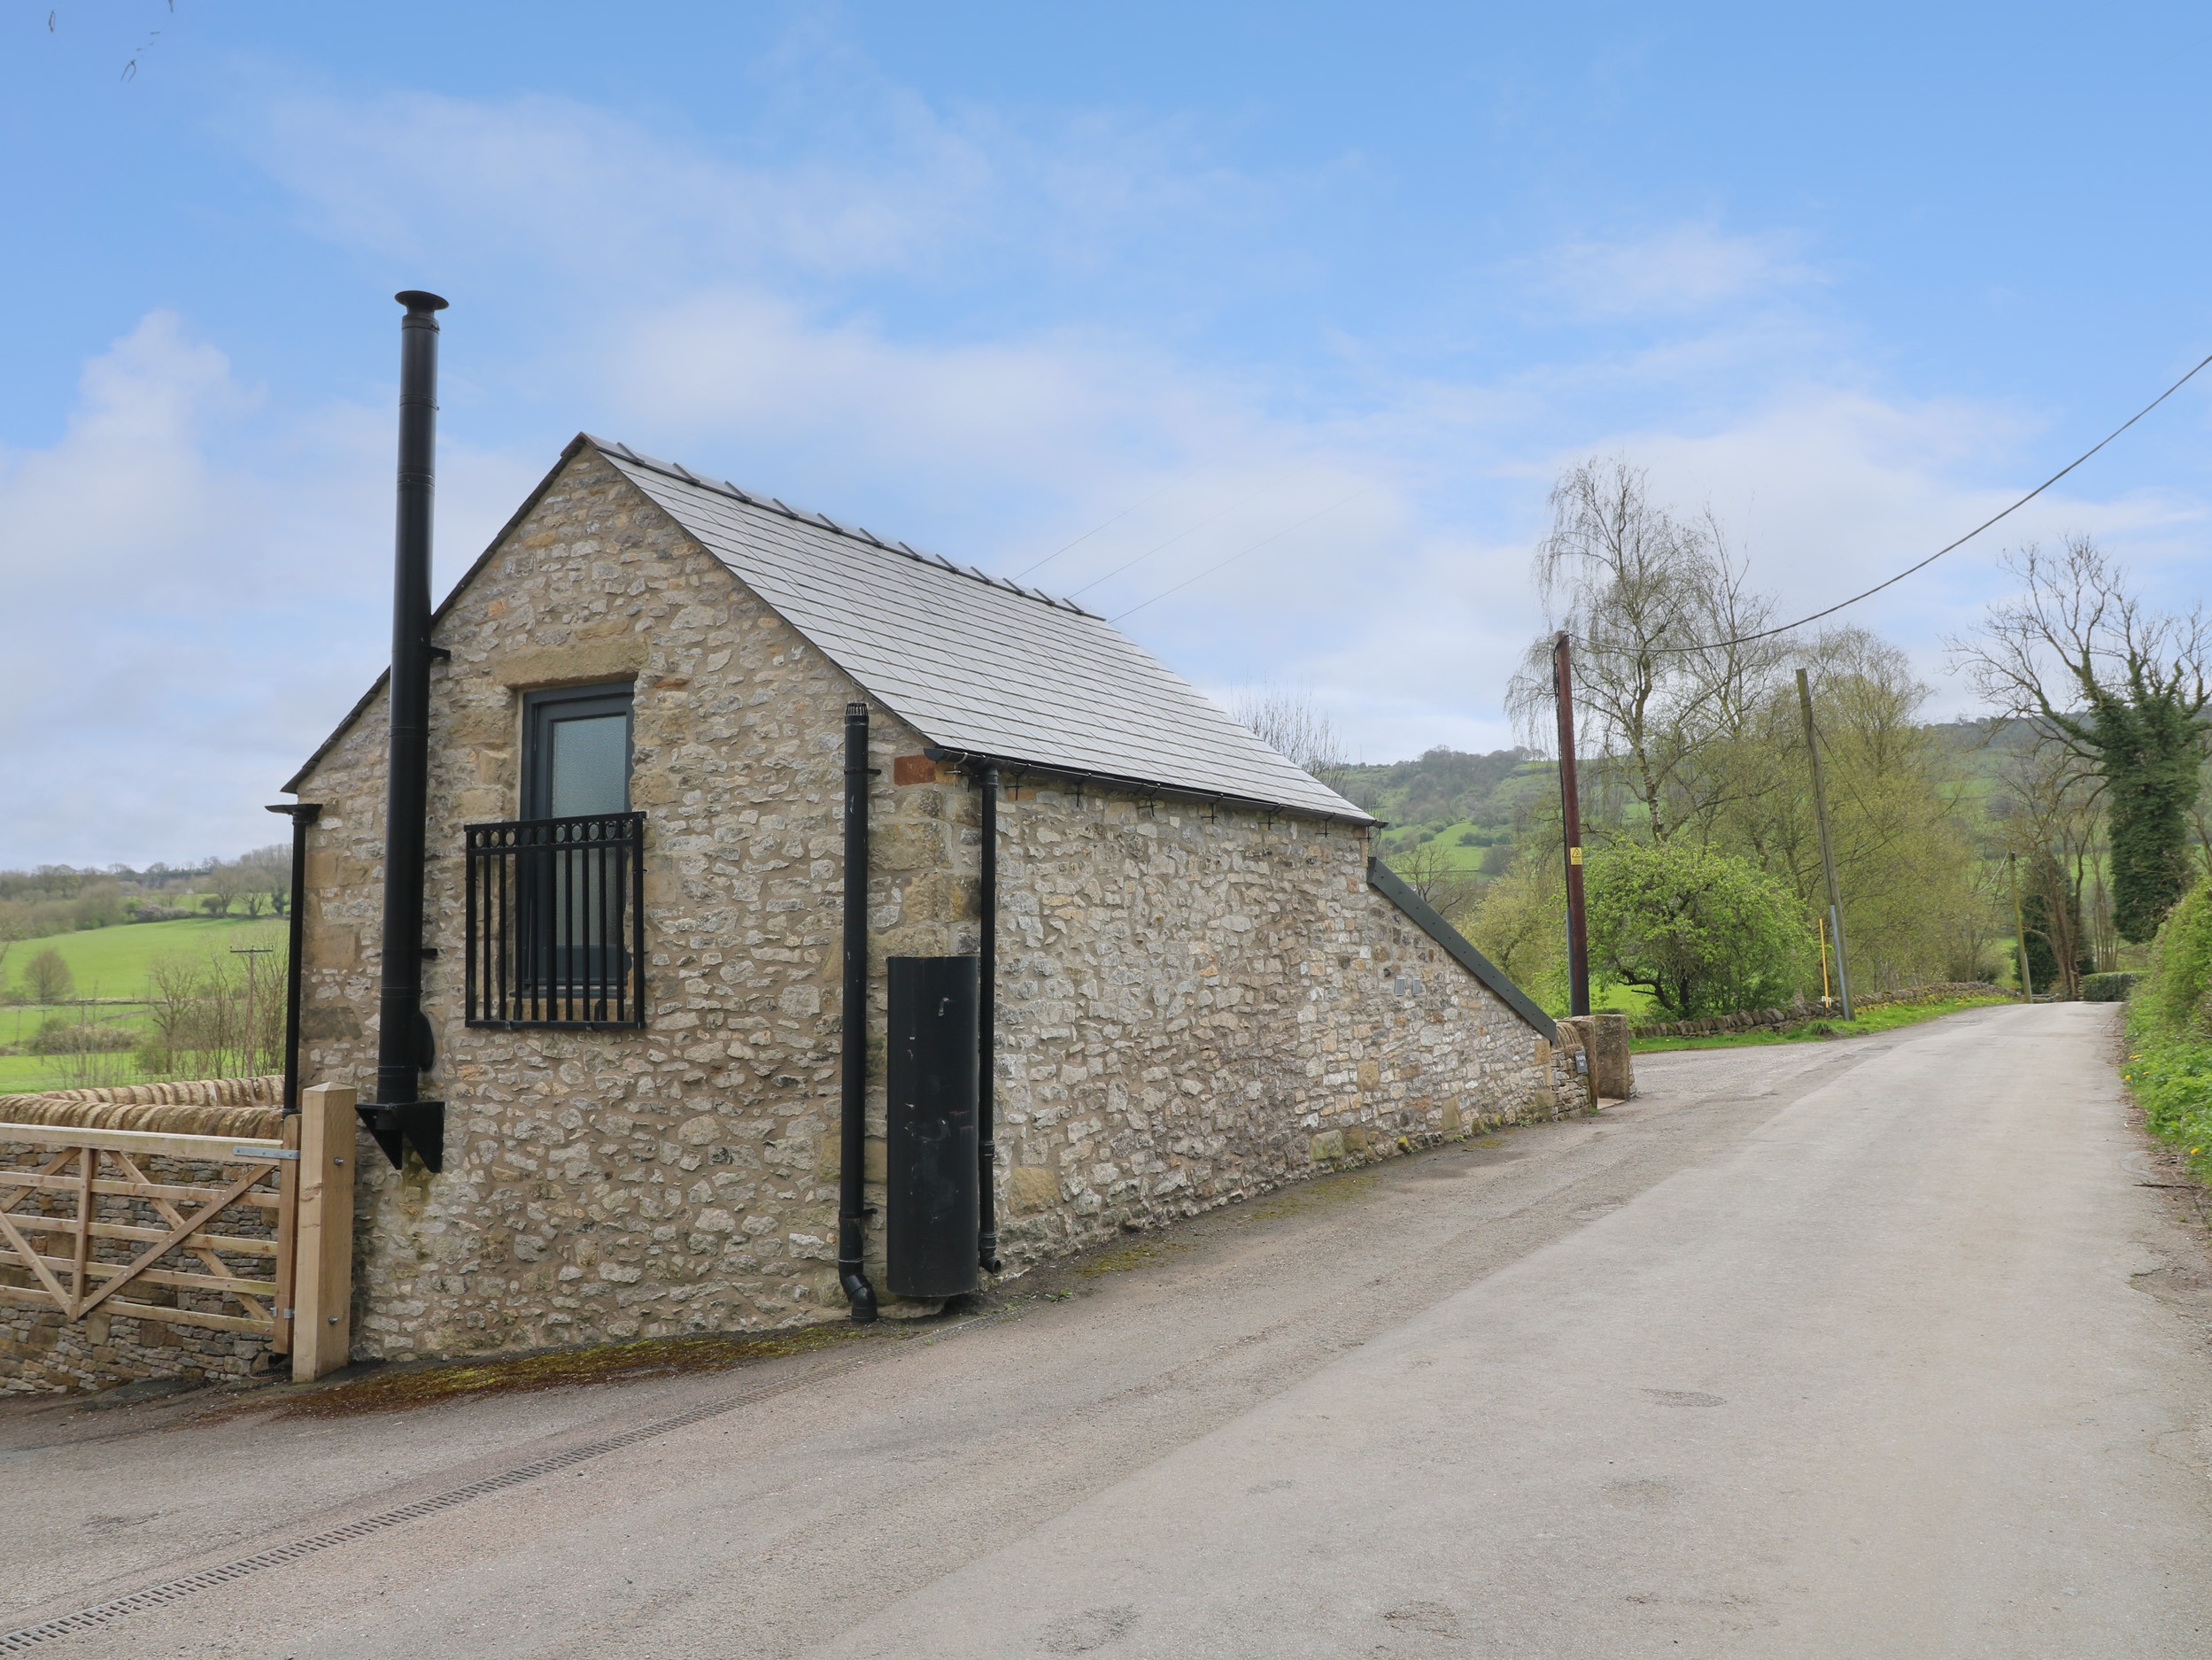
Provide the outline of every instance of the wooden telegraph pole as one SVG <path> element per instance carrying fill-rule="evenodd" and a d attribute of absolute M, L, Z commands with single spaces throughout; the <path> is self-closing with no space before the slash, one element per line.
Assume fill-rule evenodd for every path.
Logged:
<path fill-rule="evenodd" d="M 2033 986 L 2030 969 L 2026 932 L 2018 894 L 2016 863 L 2016 853 L 2007 852 L 2007 862 L 2012 903 L 2015 919 L 2015 932 L 2020 977 L 2025 1000 L 2030 1003 L 2034 1000 Z"/>
<path fill-rule="evenodd" d="M 1566 864 L 1571 1015 L 1581 1017 L 1590 1013 L 1583 883 L 1583 852 L 1580 822 L 1573 710 L 1573 686 L 1568 634 L 1564 629 L 1555 635 L 1554 659 Z"/>
<path fill-rule="evenodd" d="M 1848 979 L 1844 930 L 1841 916 L 1837 881 L 1825 802 L 1823 776 L 1806 669 L 1799 667 L 1796 674 L 1812 770 L 1814 800 L 1824 872 L 1829 925 L 1834 942 L 1837 988 L 1844 1020 L 1853 1018 Z"/>

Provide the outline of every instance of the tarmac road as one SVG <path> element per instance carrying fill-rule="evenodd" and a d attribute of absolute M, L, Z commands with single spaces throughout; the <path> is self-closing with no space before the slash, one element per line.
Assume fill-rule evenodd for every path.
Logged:
<path fill-rule="evenodd" d="M 2212 1656 L 2205 1590 L 2212 1519 L 2212 1277 L 2188 1192 L 2133 1129 L 2114 1072 L 2115 1009 L 2063 1004 L 1977 1011 L 1873 1039 L 1642 1058 L 1640 1098 L 1620 1108 L 1339 1177 L 1149 1237 L 1090 1267 L 1020 1281 L 1006 1314 L 731 1372 L 334 1420 L 155 1405 L 94 1414 L 55 1405 L 0 1408 L 0 1480 L 14 1500 L 0 1557 L 0 1630 L 15 1629 L 696 1411 L 694 1421 L 30 1650 L 57 1656 Z"/>

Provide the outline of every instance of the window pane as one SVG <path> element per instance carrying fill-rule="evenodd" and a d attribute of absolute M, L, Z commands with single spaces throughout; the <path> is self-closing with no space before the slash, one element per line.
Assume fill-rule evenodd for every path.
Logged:
<path fill-rule="evenodd" d="M 627 717 L 620 714 L 551 722 L 551 778 L 549 817 L 565 817 L 626 812 L 629 808 L 628 784 Z"/>

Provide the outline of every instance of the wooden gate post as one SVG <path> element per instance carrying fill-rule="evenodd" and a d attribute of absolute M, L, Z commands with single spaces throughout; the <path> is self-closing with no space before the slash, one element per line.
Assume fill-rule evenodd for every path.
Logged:
<path fill-rule="evenodd" d="M 350 1313 L 354 1201 L 357 1090 L 350 1086 L 325 1085 L 301 1092 L 299 1184 L 296 1224 L 292 1376 L 295 1382 L 308 1382 L 346 1364 L 350 1355 Z"/>

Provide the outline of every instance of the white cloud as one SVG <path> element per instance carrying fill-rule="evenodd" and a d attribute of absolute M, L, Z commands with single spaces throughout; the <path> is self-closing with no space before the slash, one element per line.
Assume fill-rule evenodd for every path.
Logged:
<path fill-rule="evenodd" d="M 1664 318 L 1706 313 L 1720 305 L 1767 298 L 1821 282 L 1820 273 L 1798 257 L 1803 239 L 1788 232 L 1729 235 L 1709 221 L 1668 226 L 1644 236 L 1625 241 L 1574 240 L 1556 249 L 1536 264 L 1531 285 L 1540 304 L 1563 302 L 1580 315 L 1596 319 Z"/>
<path fill-rule="evenodd" d="M 0 864 L 175 861 L 256 845 L 276 835 L 260 807 L 375 674 L 388 628 L 391 456 L 389 422 L 333 405 L 282 421 L 274 438 L 256 425 L 259 395 L 236 383 L 223 353 L 158 312 L 86 365 L 66 431 L 50 447 L 0 453 L 0 521 L 10 527 L 0 569 L 12 602 L 0 613 L 0 714 L 9 788 L 0 794 Z M 489 535 L 528 487 L 518 467 L 463 449 L 446 453 L 441 516 L 449 533 Z"/>
<path fill-rule="evenodd" d="M 940 292 L 1032 271 L 1077 282 L 1103 271 L 1118 288 L 1136 248 L 1162 250 L 1146 266 L 1156 293 L 1234 265 L 1240 241 L 1278 215 L 1288 181 L 1253 177 L 1210 159 L 1182 123 L 1090 113 L 1019 126 L 980 109 L 944 112 L 846 63 L 812 61 L 779 72 L 773 92 L 736 106 L 732 132 L 712 143 L 672 135 L 598 107 L 540 94 L 491 102 L 405 90 L 365 98 L 292 91 L 272 97 L 239 134 L 263 166 L 293 193 L 313 232 L 387 261 L 436 259 L 454 282 L 513 290 L 518 266 L 592 285 L 607 304 L 658 303 L 696 286 L 766 281 L 844 284 L 894 274 Z"/>
<path fill-rule="evenodd" d="M 1792 299 L 1817 282 L 1789 231 L 1730 235 L 1705 221 L 1567 249 L 1543 265 L 1546 294 L 1602 328 L 1560 336 L 1552 359 L 1482 376 L 1398 372 L 1346 340 L 1357 380 L 1321 382 L 1300 344 L 1233 356 L 1193 320 L 1190 292 L 1234 290 L 1258 267 L 1309 251 L 1279 235 L 1311 181 L 1238 175 L 1177 122 L 1079 116 L 1025 131 L 984 111 L 943 115 L 901 89 L 863 83 L 812 104 L 777 89 L 764 106 L 785 135 L 711 148 L 585 105 L 535 97 L 494 104 L 404 92 L 363 101 L 286 95 L 267 108 L 251 143 L 321 235 L 416 270 L 460 271 L 477 293 L 449 319 L 439 530 L 446 580 L 473 558 L 578 426 L 1009 575 L 1083 537 L 1029 579 L 1112 615 L 1269 537 L 1265 544 L 1130 618 L 1130 631 L 1203 685 L 1307 682 L 1367 759 L 1514 742 L 1500 707 L 1505 677 L 1539 622 L 1526 563 L 1558 466 L 1616 450 L 1648 463 L 1664 497 L 1716 508 L 1791 612 L 1832 602 L 1949 540 L 2023 487 L 2061 422 L 1997 403 L 1912 400 L 1870 383 Z M 391 412 L 342 402 L 269 409 L 175 319 L 156 316 L 88 366 L 76 416 L 52 448 L 0 457 L 0 515 L 11 527 L 0 697 L 12 789 L 0 809 L 0 862 L 175 858 L 268 838 L 257 809 L 375 673 L 387 634 Z M 1939 641 L 1997 589 L 1987 561 L 2007 539 L 2083 527 L 2165 559 L 2203 510 L 2185 498 L 2098 498 L 2089 472 L 2067 494 L 1860 613 L 1939 673 Z M 1066 274 L 1114 274 L 1112 304 L 1036 297 Z"/>

